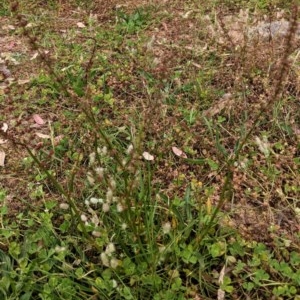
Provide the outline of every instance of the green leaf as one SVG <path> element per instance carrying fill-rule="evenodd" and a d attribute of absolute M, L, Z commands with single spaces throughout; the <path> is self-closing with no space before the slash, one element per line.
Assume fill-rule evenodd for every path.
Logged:
<path fill-rule="evenodd" d="M 203 158 L 195 159 L 184 158 L 184 161 L 191 164 L 198 165 L 204 165 L 207 161 L 207 160 Z"/>
<path fill-rule="evenodd" d="M 260 269 L 256 271 L 254 275 L 253 282 L 257 284 L 258 285 L 263 281 L 268 280 L 270 276 L 269 275 L 269 274 L 264 271 L 265 270 Z"/>
<path fill-rule="evenodd" d="M 231 293 L 233 290 L 234 289 L 232 285 L 231 284 L 231 278 L 227 276 L 224 276 L 223 281 L 223 282 L 220 287 L 221 287 L 222 290 L 228 293 Z"/>
<path fill-rule="evenodd" d="M 13 258 L 17 259 L 21 252 L 20 246 L 21 245 L 15 242 L 11 242 L 11 244 L 9 246 L 9 253 Z"/>
<path fill-rule="evenodd" d="M 134 263 L 128 258 L 125 258 L 123 261 L 122 265 L 127 276 L 128 275 L 133 275 L 135 272 L 136 267 Z"/>
<path fill-rule="evenodd" d="M 134 299 L 134 298 L 129 287 L 126 286 L 124 287 L 123 288 L 119 290 L 120 294 L 123 298 L 123 299 L 127 300 L 131 300 Z"/>
<path fill-rule="evenodd" d="M 213 258 L 218 257 L 224 255 L 226 248 L 226 244 L 223 242 L 219 242 L 212 244 L 212 245 L 210 249 L 210 252 Z"/>
<path fill-rule="evenodd" d="M 57 206 L 57 201 L 46 201 L 45 204 L 45 208 L 49 210 Z"/>
<path fill-rule="evenodd" d="M 181 278 L 179 277 L 178 277 L 174 279 L 174 283 L 172 283 L 172 287 L 171 285 L 172 290 L 179 290 L 181 288 L 182 282 Z"/>
<path fill-rule="evenodd" d="M 253 291 L 254 285 L 254 283 L 250 282 L 247 282 L 243 283 L 243 288 L 245 288 L 249 293 L 252 289 Z"/>
<path fill-rule="evenodd" d="M 300 266 L 300 254 L 297 252 L 294 251 L 290 253 L 290 262 L 293 266 L 297 267 L 295 266 Z"/>
<path fill-rule="evenodd" d="M 84 272 L 82 268 L 80 267 L 81 268 L 77 268 L 75 272 L 75 275 L 79 278 L 81 278 L 83 276 Z"/>
<path fill-rule="evenodd" d="M 219 167 L 218 163 L 217 163 L 214 161 L 210 159 L 206 159 L 206 162 L 210 167 L 212 171 L 216 171 L 220 168 Z"/>
<path fill-rule="evenodd" d="M 21 299 L 19 300 L 28 300 L 32 299 L 31 295 L 32 297 L 32 292 L 27 292 L 19 298 Z"/>
<path fill-rule="evenodd" d="M 101 290 L 106 290 L 107 288 L 105 283 L 103 279 L 99 277 L 97 277 L 95 281 L 95 286 Z"/>
<path fill-rule="evenodd" d="M 157 286 L 161 285 L 162 281 L 159 275 L 155 274 L 150 274 L 152 275 L 146 275 L 142 276 L 142 282 L 147 285 L 156 286 Z"/>

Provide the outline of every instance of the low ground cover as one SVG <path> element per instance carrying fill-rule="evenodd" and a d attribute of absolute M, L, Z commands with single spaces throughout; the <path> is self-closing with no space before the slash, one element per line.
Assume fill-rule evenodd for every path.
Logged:
<path fill-rule="evenodd" d="M 0 217 L 0 295 L 1 299 L 289 299 L 299 299 L 300 289 L 299 196 L 300 192 L 299 153 L 299 16 L 297 3 L 282 1 L 137 1 L 52 1 L 48 3 L 26 0 L 12 4 L 6 1 L 0 4 L 1 85 L 0 96 L 1 119 L 0 154 Z"/>

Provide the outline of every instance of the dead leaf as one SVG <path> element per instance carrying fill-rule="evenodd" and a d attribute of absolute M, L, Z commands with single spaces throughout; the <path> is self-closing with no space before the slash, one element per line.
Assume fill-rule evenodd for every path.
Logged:
<path fill-rule="evenodd" d="M 18 44 L 14 41 L 11 41 L 8 45 L 7 49 L 9 50 L 13 50 L 17 45 Z"/>
<path fill-rule="evenodd" d="M 19 80 L 17 81 L 18 85 L 23 85 L 30 82 L 30 80 L 29 79 L 25 79 L 23 80 Z"/>
<path fill-rule="evenodd" d="M 33 60 L 37 58 L 39 54 L 38 52 L 35 52 L 30 59 L 31 60 Z"/>
<path fill-rule="evenodd" d="M 84 23 L 80 22 L 79 22 L 76 24 L 78 28 L 85 28 L 86 27 Z"/>
<path fill-rule="evenodd" d="M 5 78 L 7 78 L 11 77 L 11 73 L 9 69 L 4 65 L 0 67 L 0 72 L 3 74 Z"/>
<path fill-rule="evenodd" d="M 165 31 L 168 31 L 168 27 L 166 23 L 162 22 L 162 26 L 163 26 Z"/>
<path fill-rule="evenodd" d="M 147 152 L 143 152 L 143 154 L 142 155 L 145 160 L 149 161 L 153 161 L 154 160 L 154 156 Z"/>
<path fill-rule="evenodd" d="M 0 166 L 3 167 L 4 167 L 5 157 L 6 155 L 4 151 L 0 150 Z"/>
<path fill-rule="evenodd" d="M 202 67 L 202 66 L 194 62 L 192 62 L 192 66 L 193 64 L 196 68 L 201 69 Z"/>
<path fill-rule="evenodd" d="M 222 284 L 224 279 L 226 267 L 225 268 L 225 264 L 220 272 L 220 273 L 218 280 L 220 286 Z M 219 287 L 217 294 L 218 294 L 217 299 L 218 300 L 224 300 L 225 298 L 225 292 L 220 288 Z"/>
<path fill-rule="evenodd" d="M 212 117 L 218 114 L 223 110 L 229 110 L 233 107 L 234 103 L 234 100 L 231 93 L 227 93 L 223 95 L 219 101 L 217 101 L 215 105 L 205 111 L 204 112 L 204 116 L 207 117 Z"/>
<path fill-rule="evenodd" d="M 50 139 L 51 137 L 52 136 L 48 135 L 37 132 L 38 133 L 35 133 L 37 136 L 43 139 Z"/>
<path fill-rule="evenodd" d="M 226 267 L 225 268 L 225 264 L 220 272 L 218 280 L 219 284 L 222 284 L 224 279 Z"/>
<path fill-rule="evenodd" d="M 189 12 L 188 10 L 185 14 L 181 14 L 182 18 L 187 19 L 189 16 L 193 11 L 191 9 Z"/>
<path fill-rule="evenodd" d="M 221 289 L 219 288 L 217 292 L 217 300 L 224 300 L 225 298 L 225 292 Z"/>
<path fill-rule="evenodd" d="M 1 29 L 5 30 L 7 29 L 11 30 L 15 30 L 15 27 L 12 25 L 5 25 L 1 27 L 3 28 Z"/>
<path fill-rule="evenodd" d="M 0 145 L 3 144 L 4 144 L 8 141 L 6 140 L 0 139 Z"/>
<path fill-rule="evenodd" d="M 34 114 L 33 117 L 34 120 L 36 124 L 41 125 L 43 125 L 45 122 L 44 121 L 38 114 Z"/>
<path fill-rule="evenodd" d="M 152 50 L 153 49 L 153 45 L 156 37 L 154 36 L 156 35 L 152 35 L 151 39 L 148 41 L 146 46 L 147 50 Z"/>
<path fill-rule="evenodd" d="M 180 157 L 187 158 L 187 155 L 180 149 L 174 146 L 172 148 L 173 153 L 177 156 Z"/>
<path fill-rule="evenodd" d="M 8 128 L 8 124 L 7 123 L 3 123 L 3 124 L 1 128 L 1 129 L 4 133 L 7 132 Z"/>

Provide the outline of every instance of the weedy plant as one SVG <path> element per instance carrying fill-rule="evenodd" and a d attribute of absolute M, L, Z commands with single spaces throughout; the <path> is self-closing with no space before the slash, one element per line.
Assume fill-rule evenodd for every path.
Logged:
<path fill-rule="evenodd" d="M 300 282 L 299 264 L 300 258 L 298 251 L 285 251 L 291 240 L 277 237 L 276 226 L 270 229 L 275 251 L 271 251 L 264 243 L 246 240 L 232 227 L 229 214 L 221 210 L 232 203 L 236 181 L 234 177 L 235 169 L 242 167 L 244 150 L 252 135 L 262 118 L 276 102 L 281 94 L 289 65 L 288 59 L 297 24 L 297 8 L 293 20 L 285 42 L 285 48 L 267 102 L 263 103 L 249 128 L 242 130 L 231 154 L 222 143 L 222 135 L 227 118 L 220 116 L 215 121 L 212 117 L 216 111 L 222 111 L 227 105 L 208 111 L 203 118 L 214 142 L 217 157 L 202 159 L 188 159 L 179 148 L 173 152 L 188 165 L 205 165 L 211 172 L 219 172 L 223 182 L 219 192 L 218 203 L 212 200 L 214 192 L 210 185 L 193 178 L 181 193 L 169 195 L 155 182 L 157 171 L 161 167 L 152 154 L 145 150 L 150 116 L 157 107 L 151 106 L 152 88 L 147 85 L 146 71 L 142 80 L 147 89 L 149 108 L 138 115 L 132 112 L 126 125 L 114 128 L 108 118 L 103 118 L 102 114 L 113 115 L 115 106 L 114 93 L 108 83 L 105 56 L 101 57 L 103 66 L 94 66 L 97 54 L 97 38 L 90 38 L 92 46 L 87 64 L 58 72 L 55 63 L 43 49 L 24 17 L 16 12 L 22 34 L 29 42 L 29 46 L 39 54 L 40 62 L 45 68 L 47 75 L 43 74 L 31 87 L 36 90 L 47 86 L 46 96 L 63 97 L 65 106 L 76 109 L 76 117 L 70 112 L 64 113 L 73 119 L 74 129 L 73 135 L 57 139 L 52 135 L 49 142 L 33 145 L 7 132 L 1 132 L 1 136 L 8 141 L 19 151 L 26 150 L 29 156 L 23 161 L 23 166 L 28 172 L 34 172 L 36 184 L 29 185 L 34 204 L 21 211 L 11 220 L 7 192 L 3 188 L 0 193 L 1 207 L 0 294 L 3 299 L 200 299 L 241 299 L 241 297 L 277 299 L 298 299 Z M 117 33 L 132 35 L 145 28 L 149 18 L 139 10 L 132 14 L 117 12 L 116 38 L 113 42 L 118 44 L 120 37 Z M 180 110 L 189 126 L 196 124 L 197 114 L 193 111 Z M 266 141 L 258 138 L 257 143 L 265 156 L 272 155 Z M 205 97 L 206 91 L 200 85 L 200 74 L 196 91 Z M 50 125 L 52 133 L 59 130 L 63 124 Z M 47 198 L 47 193 L 59 195 L 56 199 Z M 180 92 L 189 90 L 188 84 L 179 88 Z M 33 208 L 40 200 L 42 209 Z M 177 185 L 183 183 L 178 177 Z M 104 33 L 100 38 L 108 38 Z"/>

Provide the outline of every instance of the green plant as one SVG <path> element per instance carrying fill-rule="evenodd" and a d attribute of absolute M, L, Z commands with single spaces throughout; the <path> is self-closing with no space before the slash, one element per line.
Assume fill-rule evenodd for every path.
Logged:
<path fill-rule="evenodd" d="M 149 18 L 148 14 L 144 11 L 140 10 L 136 10 L 136 11 L 130 14 L 128 14 L 125 12 L 121 10 L 117 10 L 118 26 L 119 30 L 123 33 L 132 34 L 136 33 L 146 26 L 147 22 L 148 22 Z"/>
<path fill-rule="evenodd" d="M 296 298 L 299 293 L 299 246 L 285 228 L 294 225 L 276 217 L 282 203 L 286 204 L 290 218 L 297 208 L 297 175 L 293 165 L 298 162 L 297 145 L 291 142 L 293 120 L 280 108 L 269 108 L 279 99 L 284 88 L 290 41 L 295 28 L 290 29 L 290 34 L 285 43 L 286 49 L 281 58 L 275 83 L 266 84 L 264 64 L 254 75 L 246 73 L 255 68 L 237 48 L 226 45 L 220 49 L 212 37 L 200 52 L 190 48 L 191 41 L 201 42 L 194 34 L 184 43 L 175 39 L 169 44 L 163 40 L 174 29 L 179 32 L 198 19 L 190 9 L 181 16 L 174 15 L 175 25 L 168 23 L 170 15 L 166 14 L 163 24 L 156 24 L 158 12 L 139 9 L 133 12 L 129 9 L 117 10 L 117 23 L 107 22 L 98 27 L 91 13 L 80 15 L 90 25 L 76 35 L 81 23 L 67 33 L 64 29 L 40 35 L 41 28 L 28 24 L 24 14 L 17 15 L 19 30 L 29 42 L 30 49 L 36 51 L 44 70 L 23 90 L 16 82 L 9 87 L 8 103 L 23 113 L 11 122 L 13 130 L 1 130 L 1 148 L 8 140 L 14 151 L 26 157 L 20 162 L 10 155 L 8 167 L 13 174 L 5 175 L 0 194 L 1 207 L 0 264 L 0 299 L 177 299 L 253 298 Z M 255 216 L 259 219 L 269 214 L 260 232 L 268 235 L 268 243 L 264 243 L 265 236 L 244 234 L 243 229 L 258 229 L 250 223 L 253 212 L 249 208 L 249 222 L 243 213 L 249 207 L 259 207 Z M 268 117 L 271 110 L 275 120 L 284 118 L 285 129 L 290 126 L 289 136 L 279 125 L 283 137 L 277 139 L 277 128 Z M 256 90 L 265 84 L 269 101 L 252 105 Z M 221 106 L 218 98 L 231 88 L 238 101 Z M 31 112 L 43 114 L 47 124 L 31 124 Z M 42 24 L 53 10 L 33 17 L 29 20 Z M 147 30 L 158 33 L 150 46 Z M 32 101 L 29 107 L 21 102 L 20 98 Z M 9 180 L 20 177 L 25 185 Z M 273 217 L 276 225 L 283 221 L 283 227 L 268 223 Z M 8 116 L 13 109 L 2 106 Z M 171 151 L 175 144 L 184 150 Z M 226 1 L 226 5 L 242 5 Z M 291 155 L 286 157 L 286 151 L 291 149 Z M 207 32 L 201 32 L 200 37 L 207 36 Z M 21 205 L 14 209 L 13 203 Z"/>

